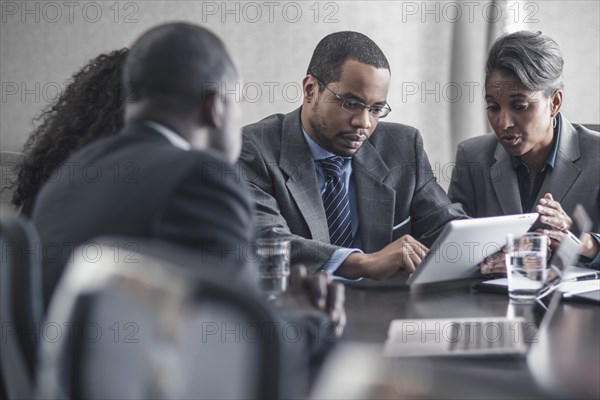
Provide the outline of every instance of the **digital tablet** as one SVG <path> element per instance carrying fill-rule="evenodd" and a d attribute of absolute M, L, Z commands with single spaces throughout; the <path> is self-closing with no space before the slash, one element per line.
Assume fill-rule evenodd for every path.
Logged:
<path fill-rule="evenodd" d="M 515 237 L 520 237 L 528 231 L 539 217 L 537 213 L 522 214 L 459 220 L 450 221 L 445 227 L 421 264 L 409 278 L 406 283 L 410 285 L 467 278 L 472 276 L 480 270 L 478 264 L 488 256 L 498 252 L 505 244 L 507 234 L 511 234 Z"/>

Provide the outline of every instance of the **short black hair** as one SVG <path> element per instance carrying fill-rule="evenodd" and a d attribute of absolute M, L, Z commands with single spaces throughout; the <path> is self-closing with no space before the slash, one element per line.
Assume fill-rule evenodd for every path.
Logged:
<path fill-rule="evenodd" d="M 486 66 L 486 75 L 488 76 L 495 71 L 502 71 L 514 74 L 528 90 L 535 91 L 544 90 L 548 96 L 555 91 L 564 87 L 562 72 L 564 61 L 558 44 L 552 39 L 539 32 L 519 31 L 499 37 L 490 50 Z"/>
<path fill-rule="evenodd" d="M 307 73 L 313 75 L 326 85 L 332 82 L 338 82 L 341 78 L 341 66 L 348 60 L 355 60 L 359 62 L 379 68 L 384 68 L 390 70 L 389 64 L 387 59 L 382 51 L 375 42 L 365 35 L 357 32 L 349 31 L 342 31 L 327 35 L 316 46 L 309 64 Z M 325 88 L 320 87 L 320 92 Z"/>
<path fill-rule="evenodd" d="M 178 96 L 202 99 L 208 94 L 215 92 L 214 87 L 229 74 L 237 74 L 234 64 L 221 40 L 209 30 L 196 25 L 185 23 L 168 23 L 152 28 L 141 36 L 132 47 L 126 61 L 122 79 L 127 100 L 134 101 L 159 96 Z"/>

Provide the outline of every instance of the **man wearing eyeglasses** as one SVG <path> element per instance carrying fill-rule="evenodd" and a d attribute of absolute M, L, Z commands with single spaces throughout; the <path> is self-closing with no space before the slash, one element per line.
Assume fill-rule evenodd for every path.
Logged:
<path fill-rule="evenodd" d="M 390 83 L 390 69 L 386 57 L 376 44 L 365 35 L 355 32 L 338 32 L 326 36 L 316 47 L 303 82 L 303 103 L 301 108 L 289 114 L 277 114 L 245 127 L 242 154 L 239 162 L 255 198 L 259 236 L 289 239 L 292 243 L 292 263 L 303 263 L 312 271 L 321 270 L 347 279 L 370 278 L 378 280 L 385 279 L 398 273 L 405 276 L 413 272 L 425 256 L 440 230 L 448 221 L 465 216 L 460 206 L 451 204 L 445 192 L 436 182 L 423 147 L 422 139 L 417 129 L 401 124 L 378 122 L 392 111 L 386 100 Z"/>

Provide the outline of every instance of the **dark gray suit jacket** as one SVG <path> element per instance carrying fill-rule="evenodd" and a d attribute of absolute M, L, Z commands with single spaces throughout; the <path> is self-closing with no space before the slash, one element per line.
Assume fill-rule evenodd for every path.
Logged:
<path fill-rule="evenodd" d="M 142 124 L 127 125 L 119 135 L 97 142 L 79 151 L 68 160 L 41 191 L 34 208 L 33 219 L 38 228 L 43 242 L 45 296 L 48 301 L 61 275 L 65 264 L 74 246 L 100 236 L 124 235 L 142 238 L 154 238 L 186 246 L 195 252 L 180 256 L 168 254 L 168 258 L 184 266 L 218 268 L 220 276 L 229 279 L 232 285 L 243 284 L 240 288 L 253 296 L 257 289 L 253 241 L 253 212 L 250 194 L 240 174 L 219 153 L 195 150 L 185 151 L 176 147 L 154 129 Z M 331 331 L 328 318 L 318 313 L 303 314 L 293 309 L 281 309 L 276 324 L 268 334 L 275 334 L 291 324 L 302 329 L 297 341 L 281 336 L 282 397 L 307 397 L 308 362 L 318 363 L 336 340 Z M 132 243 L 131 250 L 113 254 L 126 262 L 136 260 L 136 243 Z M 93 247 L 88 257 L 95 257 Z"/>
<path fill-rule="evenodd" d="M 449 196 L 453 201 L 462 203 L 465 210 L 471 217 L 481 217 L 523 213 L 521 205 L 517 179 L 510 156 L 497 140 L 496 135 L 492 133 L 465 140 L 458 146 L 455 166 L 449 191 Z M 536 201 L 546 193 L 551 193 L 570 216 L 577 204 L 581 203 L 592 219 L 594 231 L 598 231 L 600 219 L 600 134 L 578 125 L 571 125 L 563 115 L 562 120 L 560 141 L 554 170 L 547 174 Z"/>
<path fill-rule="evenodd" d="M 430 247 L 447 221 L 465 216 L 459 205 L 452 205 L 443 189 L 437 184 L 423 147 L 422 139 L 417 129 L 405 125 L 390 123 L 379 123 L 373 134 L 352 159 L 353 172 L 352 177 L 355 181 L 360 224 L 359 233 L 363 250 L 368 253 L 380 250 L 403 235 L 410 234 Z M 244 128 L 244 140 L 240 164 L 245 178 L 256 201 L 258 235 L 288 238 L 292 241 L 292 263 L 304 263 L 312 271 L 317 271 L 338 247 L 330 244 L 327 222 L 311 153 L 301 130 L 300 113 L 299 109 L 289 114 L 277 114 Z"/>
<path fill-rule="evenodd" d="M 62 165 L 40 192 L 35 204 L 32 219 L 38 230 L 42 241 L 44 264 L 43 276 L 46 305 L 75 246 L 100 236 L 127 236 L 162 239 L 200 251 L 199 257 L 221 257 L 223 264 L 241 266 L 253 236 L 252 219 L 253 212 L 249 194 L 245 184 L 232 165 L 217 153 L 193 150 L 185 151 L 174 146 L 158 132 L 144 124 L 130 124 L 120 134 L 94 143 L 77 152 Z M 122 254 L 118 257 L 136 256 L 134 248 L 131 255 Z M 95 254 L 90 248 L 90 258 Z"/>

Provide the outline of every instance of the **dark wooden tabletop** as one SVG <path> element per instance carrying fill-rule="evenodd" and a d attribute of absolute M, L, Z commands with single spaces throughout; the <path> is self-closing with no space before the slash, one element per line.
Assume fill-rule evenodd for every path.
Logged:
<path fill-rule="evenodd" d="M 387 369 L 387 380 L 399 395 L 422 398 L 500 398 L 579 397 L 600 398 L 600 308 L 599 304 L 567 302 L 563 300 L 554 316 L 543 346 L 537 346 L 535 355 L 531 350 L 526 357 L 501 357 L 453 358 L 431 357 L 382 359 Z M 472 289 L 472 285 L 480 280 L 472 279 L 408 287 L 400 286 L 393 288 L 346 288 L 346 307 L 348 322 L 346 337 L 349 341 L 381 344 L 385 341 L 390 322 L 395 319 L 441 318 L 499 316 L 522 316 L 538 325 L 544 314 L 544 308 L 540 305 L 515 305 L 510 303 L 507 295 L 481 292 Z"/>

